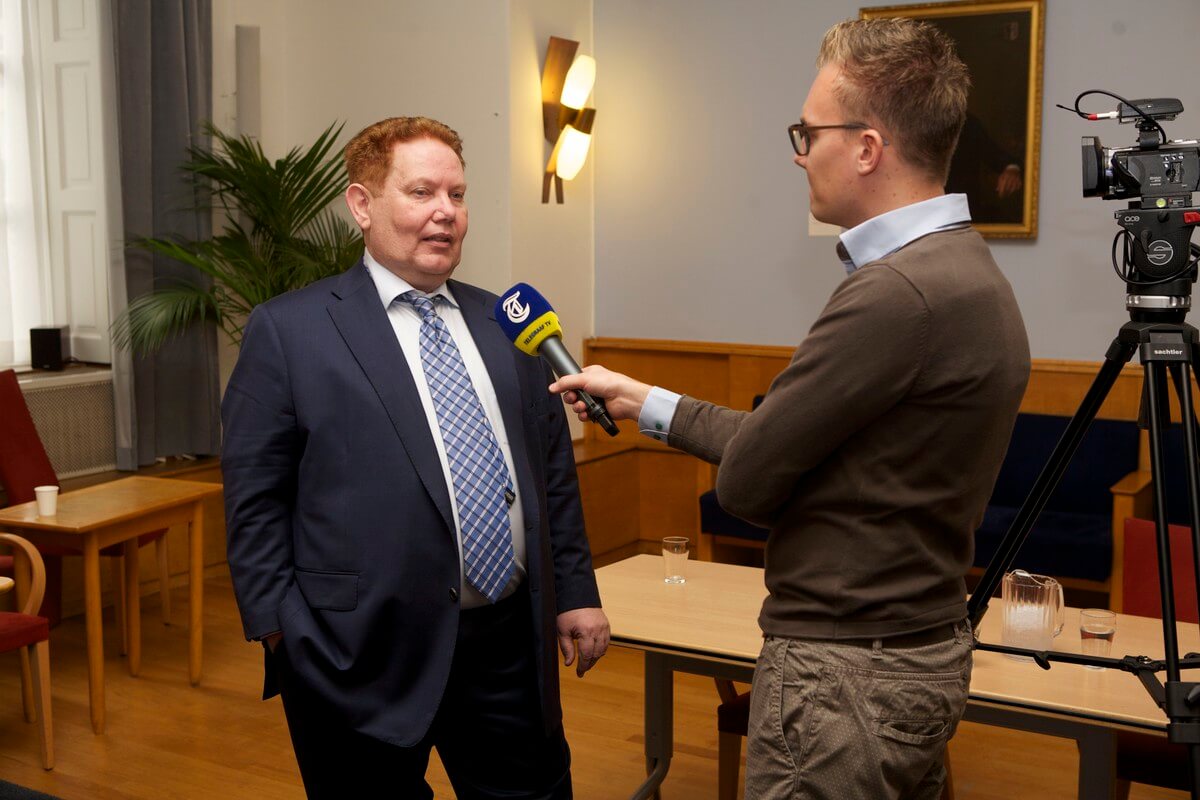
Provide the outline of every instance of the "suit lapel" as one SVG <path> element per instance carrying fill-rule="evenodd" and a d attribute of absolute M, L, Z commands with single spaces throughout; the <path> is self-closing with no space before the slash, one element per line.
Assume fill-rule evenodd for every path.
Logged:
<path fill-rule="evenodd" d="M 499 403 L 517 476 L 517 488 L 523 499 L 523 509 L 527 522 L 537 531 L 539 519 L 534 482 L 530 467 L 527 447 L 528 435 L 525 429 L 525 413 L 529 400 L 523 397 L 518 379 L 518 358 L 521 354 L 504 335 L 495 319 L 494 306 L 489 300 L 490 296 L 474 288 L 455 281 L 449 281 L 451 290 L 460 307 L 465 321 L 488 372 Z"/>
<path fill-rule="evenodd" d="M 449 495 L 438 455 L 414 381 L 378 293 L 364 265 L 360 262 L 358 266 L 344 273 L 334 289 L 335 300 L 327 307 L 333 322 L 378 395 L 419 477 L 450 531 L 455 531 Z"/>

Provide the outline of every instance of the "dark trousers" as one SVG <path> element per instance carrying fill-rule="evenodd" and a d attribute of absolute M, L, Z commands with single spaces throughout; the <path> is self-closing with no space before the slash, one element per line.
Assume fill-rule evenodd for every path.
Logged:
<path fill-rule="evenodd" d="M 459 799 L 512 798 L 567 800 L 572 797 L 569 750 L 561 726 L 549 735 L 545 732 L 537 683 L 530 605 L 525 588 L 494 605 L 461 613 L 455 654 L 448 683 L 429 733 L 414 747 L 397 747 L 350 729 L 335 710 L 324 707 L 293 674 L 282 648 L 274 656 L 287 722 L 307 795 L 311 798 L 433 798 L 433 793 L 425 778 L 431 748 L 436 748 Z"/>

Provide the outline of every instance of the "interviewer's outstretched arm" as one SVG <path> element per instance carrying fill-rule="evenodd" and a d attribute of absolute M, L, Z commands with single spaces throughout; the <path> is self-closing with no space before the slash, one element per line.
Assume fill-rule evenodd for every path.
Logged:
<path fill-rule="evenodd" d="M 613 420 L 628 419 L 637 420 L 651 386 L 597 365 L 584 366 L 582 373 L 564 376 L 549 386 L 549 390 L 556 394 L 562 394 L 565 402 L 582 422 L 588 419 L 585 406 L 575 393 L 575 390 L 583 390 L 595 398 L 603 399 Z"/>

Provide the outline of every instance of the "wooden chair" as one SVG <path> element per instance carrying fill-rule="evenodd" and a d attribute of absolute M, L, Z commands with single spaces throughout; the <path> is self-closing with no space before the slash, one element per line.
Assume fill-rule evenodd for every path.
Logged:
<path fill-rule="evenodd" d="M 58 480 L 30 415 L 13 370 L 0 371 L 0 480 L 10 505 L 35 500 L 34 487 L 42 485 L 58 485 Z M 82 555 L 80 550 L 64 547 L 40 547 L 40 551 L 47 559 L 47 597 L 40 613 L 56 625 L 61 613 L 61 557 L 65 555 Z M 166 530 L 162 529 L 138 537 L 139 547 L 155 542 L 158 567 L 163 624 L 170 624 L 169 572 Z M 123 552 L 121 544 L 101 549 L 101 556 L 112 557 L 112 574 L 116 601 L 114 605 L 117 625 L 121 633 L 120 651 L 123 655 L 127 650 L 126 629 L 123 617 Z M 0 563 L 0 570 L 6 571 L 6 564 Z"/>
<path fill-rule="evenodd" d="M 27 722 L 39 722 L 40 744 L 43 766 L 48 770 L 54 767 L 49 659 L 49 623 L 46 618 L 35 615 L 42 602 L 45 585 L 45 570 L 40 554 L 30 542 L 13 534 L 0 533 L 0 545 L 7 545 L 13 548 L 18 612 L 0 612 L 0 653 L 19 649 L 21 658 L 21 680 L 24 714 Z"/>
<path fill-rule="evenodd" d="M 1187 791 L 1190 787 L 1186 746 L 1163 741 L 1159 736 L 1121 731 L 1117 738 L 1116 772 L 1118 798 L 1128 798 L 1131 782 Z M 1126 614 L 1162 618 L 1155 524 L 1152 520 L 1130 518 L 1124 521 L 1123 590 L 1113 610 Z M 1200 619 L 1198 607 L 1190 528 L 1170 524 L 1169 532 L 1176 615 L 1178 622 L 1197 623 Z M 1115 641 L 1118 647 L 1121 641 L 1119 629 Z"/>
<path fill-rule="evenodd" d="M 738 792 L 742 738 L 747 737 L 750 702 L 750 691 L 739 692 L 732 681 L 717 678 L 715 682 L 721 701 L 717 711 L 718 721 L 718 800 L 736 800 Z M 942 800 L 954 800 L 949 753 L 948 747 L 944 755 L 946 778 L 941 796 Z"/>

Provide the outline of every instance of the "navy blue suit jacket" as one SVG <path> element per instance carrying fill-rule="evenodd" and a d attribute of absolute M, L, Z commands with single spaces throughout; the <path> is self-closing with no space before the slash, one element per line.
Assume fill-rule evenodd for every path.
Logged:
<path fill-rule="evenodd" d="M 222 403 L 224 441 L 222 453 L 230 567 L 246 636 L 252 640 L 280 630 L 289 663 L 306 684 L 344 714 L 348 725 L 366 734 L 404 747 L 418 742 L 429 728 L 449 675 L 458 625 L 460 568 L 448 488 L 412 375 L 369 273 L 361 262 L 351 270 L 262 304 L 249 316 L 238 361 Z M 578 493 L 573 453 L 562 404 L 546 390 L 552 378 L 539 359 L 522 354 L 505 338 L 494 318 L 495 295 L 452 280 L 451 288 L 490 375 L 508 434 L 526 521 L 526 557 L 543 713 L 549 730 L 561 721 L 555 649 L 556 614 L 575 608 L 600 606 Z"/>

